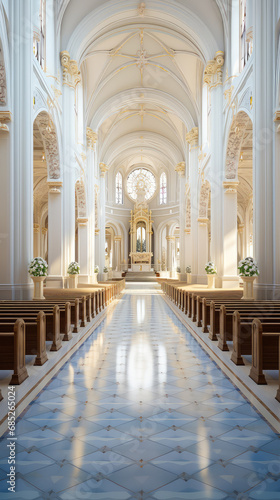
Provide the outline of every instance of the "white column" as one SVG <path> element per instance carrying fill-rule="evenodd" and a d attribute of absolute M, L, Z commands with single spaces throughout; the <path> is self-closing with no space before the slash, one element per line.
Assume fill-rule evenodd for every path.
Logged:
<path fill-rule="evenodd" d="M 28 273 L 28 265 L 33 255 L 33 143 L 32 139 L 33 133 L 33 111 L 32 107 L 33 95 L 33 62 L 32 53 L 33 37 L 32 14 L 32 0 L 21 1 L 11 0 L 9 4 L 9 30 L 11 35 L 10 40 L 10 65 L 11 69 L 10 78 L 10 100 L 13 119 L 10 126 L 11 142 L 11 159 L 9 175 L 9 199 L 4 213 L 11 210 L 10 222 L 11 228 L 5 236 L 9 237 L 10 257 L 5 263 L 5 267 L 10 265 L 9 276 L 10 282 L 8 282 L 6 298 L 12 297 L 16 299 L 25 298 L 31 298 L 33 286 Z M 1 153 L 1 166 L 2 164 L 2 151 Z"/>
<path fill-rule="evenodd" d="M 237 256 L 238 252 L 237 247 L 238 243 L 237 222 L 237 189 L 238 183 L 234 182 L 224 182 L 224 195 L 223 218 L 223 228 L 224 250 L 224 286 L 227 287 L 234 285 L 234 280 L 238 285 L 237 270 Z M 228 279 L 236 277 L 231 281 Z"/>
<path fill-rule="evenodd" d="M 254 0 L 247 0 L 246 5 L 246 40 L 250 45 L 250 54 L 252 53 L 253 47 L 253 17 L 254 11 L 253 13 L 254 5 Z"/>
<path fill-rule="evenodd" d="M 115 259 L 116 271 L 121 271 L 121 236 L 117 236 L 114 238 L 115 252 Z"/>
<path fill-rule="evenodd" d="M 170 235 L 168 235 L 166 236 L 167 244 L 167 269 L 171 274 L 173 270 L 173 262 L 174 258 L 173 253 L 174 253 L 173 250 L 175 237 Z"/>
<path fill-rule="evenodd" d="M 80 218 L 77 220 L 78 224 L 78 260 L 80 267 L 80 271 L 79 282 L 85 283 L 89 282 L 88 259 L 89 250 L 88 231 L 88 219 L 84 218 Z"/>
<path fill-rule="evenodd" d="M 223 155 L 223 98 L 222 75 L 222 69 L 224 62 L 224 55 L 222 51 L 216 53 L 214 60 L 208 62 L 204 74 L 204 80 L 209 86 L 211 93 L 211 156 L 210 173 L 211 195 L 211 258 L 214 262 L 217 268 L 217 275 L 216 282 L 218 287 L 222 286 L 223 266 L 223 180 L 224 176 Z"/>
<path fill-rule="evenodd" d="M 179 221 L 180 233 L 179 242 L 180 256 L 179 254 L 180 262 L 179 266 L 181 269 L 181 273 L 185 273 L 185 251 L 184 253 L 185 234 L 184 230 L 185 226 L 185 214 L 186 210 L 185 197 L 185 184 L 186 180 L 185 173 L 185 162 L 182 162 L 177 165 L 176 170 L 178 172 L 179 196 Z M 175 252 L 177 253 L 177 246 L 176 244 Z M 177 262 L 177 255 L 174 256 Z"/>
<path fill-rule="evenodd" d="M 189 145 L 189 178 L 191 202 L 191 233 L 186 232 L 186 247 L 187 251 L 186 260 L 186 265 L 191 265 L 192 271 L 192 279 L 196 282 L 196 276 L 198 273 L 198 225 L 197 221 L 199 213 L 199 203 L 198 180 L 199 173 L 198 156 L 198 142 L 199 132 L 197 127 L 195 127 L 186 135 L 186 139 Z"/>
<path fill-rule="evenodd" d="M 87 181 L 86 184 L 87 194 L 88 216 L 88 227 L 89 249 L 88 261 L 89 273 L 92 282 L 95 279 L 94 270 L 95 265 L 97 265 L 95 251 L 95 198 L 94 175 L 95 157 L 96 155 L 95 150 L 96 146 L 95 146 L 97 139 L 97 135 L 89 126 L 86 130 L 87 146 L 87 170 L 86 177 Z"/>
<path fill-rule="evenodd" d="M 273 129 L 274 93 L 275 70 L 276 66 L 275 57 L 275 43 L 274 36 L 276 24 L 275 15 L 278 2 L 273 0 L 254 0 L 254 64 L 253 125 L 253 165 L 254 225 L 254 254 L 260 269 L 260 275 L 255 286 L 256 292 L 256 298 L 271 299 L 274 294 L 274 233 L 273 222 L 274 198 L 279 197 L 279 187 L 274 184 L 274 133 Z"/>
<path fill-rule="evenodd" d="M 46 254 L 48 250 L 47 239 L 48 241 L 48 229 L 45 227 L 43 227 L 42 230 L 41 248 L 41 253 L 44 259 L 45 259 Z"/>
<path fill-rule="evenodd" d="M 33 255 L 34 257 L 38 257 L 41 256 L 40 251 L 40 224 L 34 223 L 33 228 Z"/>
<path fill-rule="evenodd" d="M 197 228 L 198 236 L 197 259 L 197 273 L 199 277 L 199 281 L 202 282 L 205 278 L 205 283 L 206 281 L 205 266 L 208 261 L 208 247 L 209 243 L 208 228 L 208 219 L 199 218 L 197 221 L 198 225 Z"/>
<path fill-rule="evenodd" d="M 100 163 L 100 220 L 99 244 L 99 255 L 100 269 L 102 273 L 105 265 L 105 213 L 106 191 L 106 172 L 108 171 L 108 167 L 104 163 Z"/>
<path fill-rule="evenodd" d="M 62 215 L 63 211 L 62 200 L 62 183 L 58 181 L 49 181 L 48 184 L 49 189 L 48 198 L 48 263 L 49 267 L 48 271 L 49 275 L 46 279 L 46 286 L 49 287 L 62 288 L 64 283 L 63 276 L 63 254 L 62 250 L 63 246 L 63 221 Z"/>
<path fill-rule="evenodd" d="M 75 173 L 76 169 L 75 148 L 76 144 L 75 125 L 75 89 L 80 80 L 80 75 L 76 61 L 70 59 L 70 55 L 66 50 L 60 53 L 61 59 L 61 63 L 63 70 L 63 155 L 64 159 L 63 180 L 63 247 L 64 259 L 63 272 L 65 276 L 70 262 L 75 260 Z"/>

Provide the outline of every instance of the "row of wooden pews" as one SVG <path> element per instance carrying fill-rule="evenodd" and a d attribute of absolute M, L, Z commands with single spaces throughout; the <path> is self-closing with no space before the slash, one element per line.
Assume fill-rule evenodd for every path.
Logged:
<path fill-rule="evenodd" d="M 34 365 L 41 366 L 48 362 L 47 343 L 50 343 L 50 351 L 59 351 L 62 346 L 62 342 L 68 341 L 94 318 L 119 295 L 125 286 L 125 280 L 120 280 L 92 285 L 86 284 L 76 289 L 60 289 L 44 288 L 45 301 L 10 301 L 4 300 L 0 301 L 0 370 L 13 370 L 13 375 L 9 385 L 20 385 L 28 376 L 25 360 L 26 355 L 34 355 Z M 0 392 L 0 401 L 4 398 Z"/>
<path fill-rule="evenodd" d="M 243 356 L 251 356 L 252 362 L 249 377 L 258 384 L 268 384 L 263 370 L 279 370 L 279 387 L 275 398 L 280 402 L 280 301 L 242 301 L 242 290 L 204 290 L 190 291 L 190 286 L 183 282 L 170 280 L 160 281 L 162 290 L 173 303 L 213 341 L 218 341 L 218 348 L 225 352 L 231 350 L 231 361 L 237 365 L 244 365 Z M 229 350 L 229 343 L 233 344 Z"/>

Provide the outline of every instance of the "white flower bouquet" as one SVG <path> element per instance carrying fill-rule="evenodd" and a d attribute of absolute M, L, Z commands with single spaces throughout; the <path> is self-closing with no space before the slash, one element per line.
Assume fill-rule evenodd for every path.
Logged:
<path fill-rule="evenodd" d="M 28 270 L 28 271 L 30 275 L 35 277 L 46 276 L 48 275 L 48 265 L 46 261 L 42 258 L 41 257 L 37 257 L 31 260 Z"/>
<path fill-rule="evenodd" d="M 99 273 L 99 267 L 97 264 L 94 268 L 94 273 Z"/>
<path fill-rule="evenodd" d="M 251 277 L 258 276 L 259 274 L 259 270 L 257 264 L 257 262 L 251 257 L 246 257 L 246 258 L 240 261 L 238 266 L 239 274 L 242 277 Z"/>
<path fill-rule="evenodd" d="M 216 267 L 214 263 L 210 261 L 211 262 L 208 262 L 205 266 L 205 268 L 206 274 L 213 275 L 217 274 L 217 271 Z"/>
<path fill-rule="evenodd" d="M 80 267 L 78 263 L 76 262 L 71 262 L 69 265 L 67 272 L 69 275 L 73 275 L 80 274 Z"/>
<path fill-rule="evenodd" d="M 189 274 L 191 273 L 191 266 L 187 266 L 186 269 L 186 273 Z"/>
<path fill-rule="evenodd" d="M 103 271 L 103 273 L 108 273 L 108 267 L 106 266 L 104 266 Z"/>

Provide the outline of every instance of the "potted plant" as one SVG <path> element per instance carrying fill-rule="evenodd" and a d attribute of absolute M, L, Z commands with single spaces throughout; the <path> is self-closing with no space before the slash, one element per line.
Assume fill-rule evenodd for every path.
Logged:
<path fill-rule="evenodd" d="M 48 264 L 42 257 L 37 257 L 31 260 L 28 271 L 32 279 L 34 284 L 34 288 L 33 299 L 36 300 L 44 300 L 45 298 L 43 294 L 43 282 L 48 274 Z"/>
<path fill-rule="evenodd" d="M 191 266 L 187 266 L 186 268 L 187 280 L 187 284 L 191 284 L 192 283 L 191 270 Z"/>
<path fill-rule="evenodd" d="M 214 263 L 210 261 L 205 265 L 205 269 L 207 276 L 208 284 L 207 288 L 210 289 L 214 289 L 215 287 L 215 277 L 217 273 L 216 267 Z"/>
<path fill-rule="evenodd" d="M 251 257 L 247 257 L 240 261 L 238 266 L 239 274 L 243 281 L 243 295 L 242 300 L 254 300 L 254 294 L 253 285 L 255 280 L 258 275 L 259 277 L 259 271 L 258 266 L 255 260 Z"/>
<path fill-rule="evenodd" d="M 103 271 L 103 281 L 107 281 L 108 279 L 108 271 L 109 271 L 107 266 L 104 266 Z"/>
<path fill-rule="evenodd" d="M 98 282 L 98 279 L 97 279 L 99 271 L 99 266 L 97 265 L 95 265 L 94 269 L 94 273 L 93 282 L 96 283 Z"/>
<path fill-rule="evenodd" d="M 69 278 L 69 288 L 77 288 L 78 279 L 78 275 L 80 272 L 80 267 L 78 263 L 74 261 L 69 264 L 67 272 L 68 272 Z"/>

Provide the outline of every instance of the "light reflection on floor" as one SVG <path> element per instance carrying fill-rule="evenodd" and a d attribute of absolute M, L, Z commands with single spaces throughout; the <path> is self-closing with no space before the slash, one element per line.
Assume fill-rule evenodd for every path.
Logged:
<path fill-rule="evenodd" d="M 219 499 L 278 499 L 280 495 L 280 439 L 202 349 L 170 310 L 158 292 L 157 284 L 128 284 L 125 295 L 94 333 L 65 365 L 17 421 L 17 494 L 7 494 L 7 453 L 5 437 L 1 440 L 0 457 L 0 498 L 40 499 L 143 500 L 153 499 L 164 500 L 188 499 L 192 500 Z"/>

